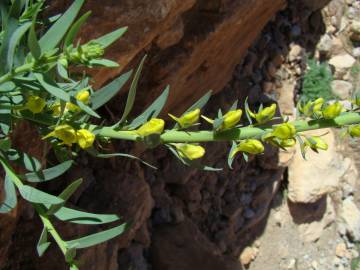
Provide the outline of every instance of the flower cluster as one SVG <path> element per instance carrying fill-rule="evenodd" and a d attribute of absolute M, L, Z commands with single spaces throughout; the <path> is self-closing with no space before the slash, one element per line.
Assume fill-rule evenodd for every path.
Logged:
<path fill-rule="evenodd" d="M 82 129 L 76 130 L 72 127 L 70 125 L 64 124 L 66 125 L 60 125 L 55 127 L 53 131 L 46 135 L 43 139 L 47 139 L 48 138 L 53 137 L 59 140 L 64 144 L 68 146 L 70 146 L 75 143 L 76 143 L 83 149 L 90 148 L 93 144 L 95 139 L 95 135 L 93 133 L 86 129 Z"/>

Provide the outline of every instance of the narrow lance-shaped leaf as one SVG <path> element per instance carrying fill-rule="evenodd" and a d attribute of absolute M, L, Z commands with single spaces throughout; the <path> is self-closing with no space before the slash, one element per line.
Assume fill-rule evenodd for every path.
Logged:
<path fill-rule="evenodd" d="M 5 199 L 0 206 L 0 213 L 7 213 L 9 212 L 16 207 L 17 202 L 17 198 L 15 186 L 14 184 L 6 174 L 6 176 L 4 180 L 4 182 Z"/>
<path fill-rule="evenodd" d="M 69 222 L 77 224 L 96 225 L 104 224 L 109 223 L 116 221 L 120 219 L 117 215 L 111 214 L 98 214 L 90 213 L 73 209 L 65 207 L 61 207 L 54 215 L 55 217 L 62 221 Z"/>
<path fill-rule="evenodd" d="M 72 160 L 69 160 L 62 163 L 51 168 L 46 169 L 41 171 L 30 173 L 25 174 L 24 179 L 30 182 L 42 182 L 49 181 L 53 179 L 58 177 L 64 173 L 72 166 L 73 162 Z"/>
<path fill-rule="evenodd" d="M 85 0 L 75 0 L 69 8 L 51 27 L 42 37 L 39 42 L 42 52 L 45 52 L 54 49 L 60 42 L 68 30 L 75 19 L 81 8 Z"/>
<path fill-rule="evenodd" d="M 41 55 L 41 49 L 38 40 L 36 36 L 36 32 L 35 30 L 37 15 L 40 10 L 43 3 L 44 2 L 39 2 L 36 9 L 35 14 L 33 17 L 32 22 L 29 33 L 28 38 L 28 46 L 32 55 L 35 59 L 38 59 Z"/>
<path fill-rule="evenodd" d="M 91 100 L 92 108 L 95 110 L 99 108 L 105 104 L 119 92 L 128 80 L 132 74 L 131 70 L 115 79 L 110 83 L 102 88 L 98 90 L 93 94 L 92 93 Z"/>
<path fill-rule="evenodd" d="M 109 46 L 116 41 L 127 31 L 127 27 L 123 27 L 105 35 L 94 40 L 94 42 L 101 44 L 104 48 L 108 47 Z"/>
<path fill-rule="evenodd" d="M 47 213 L 49 215 L 50 215 L 58 211 L 72 195 L 78 188 L 81 184 L 82 183 L 82 179 L 77 179 L 79 180 L 75 181 L 65 188 L 65 189 L 58 197 L 62 199 L 63 199 L 64 202 L 61 204 L 54 205 L 50 207 Z"/>
<path fill-rule="evenodd" d="M 91 14 L 91 11 L 88 11 L 79 18 L 71 27 L 66 36 L 64 40 L 64 49 L 65 49 L 72 44 L 75 38 L 81 27 L 86 21 Z"/>
<path fill-rule="evenodd" d="M 237 144 L 234 140 L 232 143 L 232 146 L 229 152 L 228 157 L 228 165 L 231 170 L 232 168 L 232 164 L 234 160 L 234 157 L 236 156 L 232 156 L 233 151 L 236 149 L 237 145 Z"/>
<path fill-rule="evenodd" d="M 41 257 L 45 252 L 47 250 L 51 243 L 49 242 L 48 241 L 48 233 L 46 227 L 43 227 L 43 229 L 40 236 L 39 240 L 37 244 L 37 252 L 39 257 Z"/>
<path fill-rule="evenodd" d="M 64 202 L 65 201 L 60 198 L 55 196 L 44 192 L 35 188 L 25 185 L 23 185 L 19 187 L 19 191 L 22 197 L 26 200 L 33 203 L 50 204 L 48 205 L 56 204 L 60 204 Z"/>
<path fill-rule="evenodd" d="M 140 115 L 132 121 L 130 125 L 126 128 L 131 129 L 135 129 L 143 124 L 151 118 L 153 118 L 157 117 L 163 108 L 167 100 L 169 94 L 170 86 L 167 86 L 160 96 Z"/>
<path fill-rule="evenodd" d="M 136 91 L 141 72 L 142 69 L 146 58 L 146 56 L 144 56 L 140 63 L 140 64 L 134 76 L 134 78 L 131 84 L 127 99 L 127 101 L 125 107 L 124 112 L 118 124 L 122 124 L 127 118 L 128 114 L 129 114 L 134 104 L 136 93 Z"/>
<path fill-rule="evenodd" d="M 18 22 L 14 19 L 9 19 L 5 33 L 2 42 L 0 54 L 0 71 L 7 72 L 11 70 L 13 65 L 14 57 L 16 47 L 20 41 L 23 36 L 29 28 L 31 26 L 31 22 L 28 22 L 18 27 Z"/>
<path fill-rule="evenodd" d="M 107 241 L 121 234 L 125 231 L 126 227 L 126 224 L 123 224 L 116 227 L 97 233 L 93 234 L 77 239 L 69 241 L 66 241 L 67 245 L 73 245 L 78 249 L 80 249 L 90 247 Z"/>

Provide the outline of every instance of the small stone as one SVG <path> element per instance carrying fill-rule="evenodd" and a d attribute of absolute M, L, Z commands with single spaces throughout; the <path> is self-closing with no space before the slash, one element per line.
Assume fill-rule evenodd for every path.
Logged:
<path fill-rule="evenodd" d="M 351 33 L 350 38 L 354 41 L 360 41 L 360 21 L 352 21 L 351 29 L 350 27 Z"/>
<path fill-rule="evenodd" d="M 347 54 L 343 54 L 341 55 L 337 55 L 331 58 L 329 62 L 329 64 L 333 65 L 335 68 L 336 69 L 349 69 L 355 64 L 356 60 L 351 55 Z"/>
<path fill-rule="evenodd" d="M 346 256 L 347 252 L 346 244 L 344 243 L 340 243 L 336 246 L 336 250 L 335 252 L 337 257 L 341 258 Z"/>
<path fill-rule="evenodd" d="M 360 47 L 355 48 L 353 49 L 353 53 L 352 53 L 355 58 L 360 58 Z"/>
<path fill-rule="evenodd" d="M 320 53 L 327 55 L 329 54 L 332 48 L 333 42 L 332 44 L 332 39 L 329 34 L 324 34 L 326 35 L 323 35 L 319 42 L 317 46 L 317 50 L 318 49 Z"/>
<path fill-rule="evenodd" d="M 251 247 L 246 247 L 242 253 L 241 253 L 240 257 L 240 261 L 242 265 L 246 266 L 250 265 L 250 264 L 254 259 L 255 261 L 256 255 L 257 257 L 258 252 L 257 250 Z"/>
<path fill-rule="evenodd" d="M 254 217 L 255 216 L 255 212 L 252 210 L 248 208 L 247 208 L 244 213 L 244 217 L 248 219 L 250 219 Z"/>
<path fill-rule="evenodd" d="M 297 263 L 296 259 L 291 259 L 289 262 L 289 263 L 286 269 L 289 270 L 295 270 L 297 268 L 296 263 Z"/>
<path fill-rule="evenodd" d="M 319 268 L 318 263 L 315 261 L 314 260 L 311 264 L 312 270 L 318 270 Z"/>
<path fill-rule="evenodd" d="M 289 54 L 289 61 L 292 62 L 296 61 L 297 60 L 301 57 L 303 49 L 302 48 L 302 47 L 296 44 L 292 44 L 289 46 L 291 46 Z"/>
<path fill-rule="evenodd" d="M 331 82 L 332 92 L 334 95 L 342 100 L 344 100 L 348 99 L 351 95 L 353 90 L 353 86 L 352 83 L 346 81 L 340 80 L 335 80 Z"/>

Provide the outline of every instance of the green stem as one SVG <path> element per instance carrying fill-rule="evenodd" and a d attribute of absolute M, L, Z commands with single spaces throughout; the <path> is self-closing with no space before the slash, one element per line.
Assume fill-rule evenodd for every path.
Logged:
<path fill-rule="evenodd" d="M 217 141 L 230 141 L 247 139 L 252 138 L 261 138 L 266 133 L 272 130 L 272 128 L 249 127 L 245 127 L 232 129 L 219 133 L 215 133 L 212 131 L 194 131 L 196 132 L 178 131 L 172 130 L 164 132 L 161 136 L 161 141 L 164 143 L 180 143 L 182 142 L 195 143 Z M 312 130 L 334 127 L 340 127 L 360 123 L 360 113 L 349 112 L 343 114 L 332 120 L 323 119 L 315 120 L 298 120 L 291 122 L 296 128 L 297 132 L 302 132 Z M 100 131 L 99 135 L 105 137 L 124 140 L 137 141 L 141 139 L 139 136 L 132 132 L 128 131 L 115 131 L 109 127 L 105 127 Z"/>
<path fill-rule="evenodd" d="M 4 83 L 11 80 L 11 79 L 17 75 L 31 71 L 33 69 L 34 63 L 28 63 L 30 64 L 25 64 L 16 68 L 12 71 L 7 73 L 0 77 L 0 84 Z"/>

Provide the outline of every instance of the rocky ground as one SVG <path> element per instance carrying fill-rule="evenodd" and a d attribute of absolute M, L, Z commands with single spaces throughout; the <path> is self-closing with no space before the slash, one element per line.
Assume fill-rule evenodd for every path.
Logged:
<path fill-rule="evenodd" d="M 360 154 L 359 141 L 350 139 L 339 139 L 342 131 L 334 130 L 328 130 L 325 139 L 329 144 L 329 151 L 318 154 L 312 154 L 307 156 L 308 161 L 304 161 L 299 154 L 299 148 L 296 152 L 280 153 L 280 159 L 288 165 L 287 182 L 274 199 L 264 232 L 253 244 L 245 249 L 240 257 L 241 261 L 249 270 L 271 270 L 275 269 L 304 270 L 333 270 L 338 269 L 355 270 L 360 268 L 356 262 L 359 258 L 360 222 L 360 202 L 359 198 L 360 184 L 359 172 L 360 168 Z M 332 0 L 322 12 L 326 28 L 326 32 L 321 36 L 313 56 L 322 61 L 328 61 L 332 68 L 334 76 L 332 87 L 333 94 L 342 100 L 349 99 L 355 91 L 359 91 L 360 28 L 360 1 Z M 298 56 L 307 50 L 300 44 L 294 46 L 292 51 L 295 55 L 290 54 L 287 63 L 282 67 L 291 74 L 290 79 L 285 84 L 295 96 L 300 94 L 293 83 L 300 81 L 297 77 L 298 71 L 304 63 Z M 278 94 L 282 110 L 293 117 L 294 97 L 291 93 L 287 95 L 284 87 Z M 298 62 L 294 61 L 298 57 Z"/>

